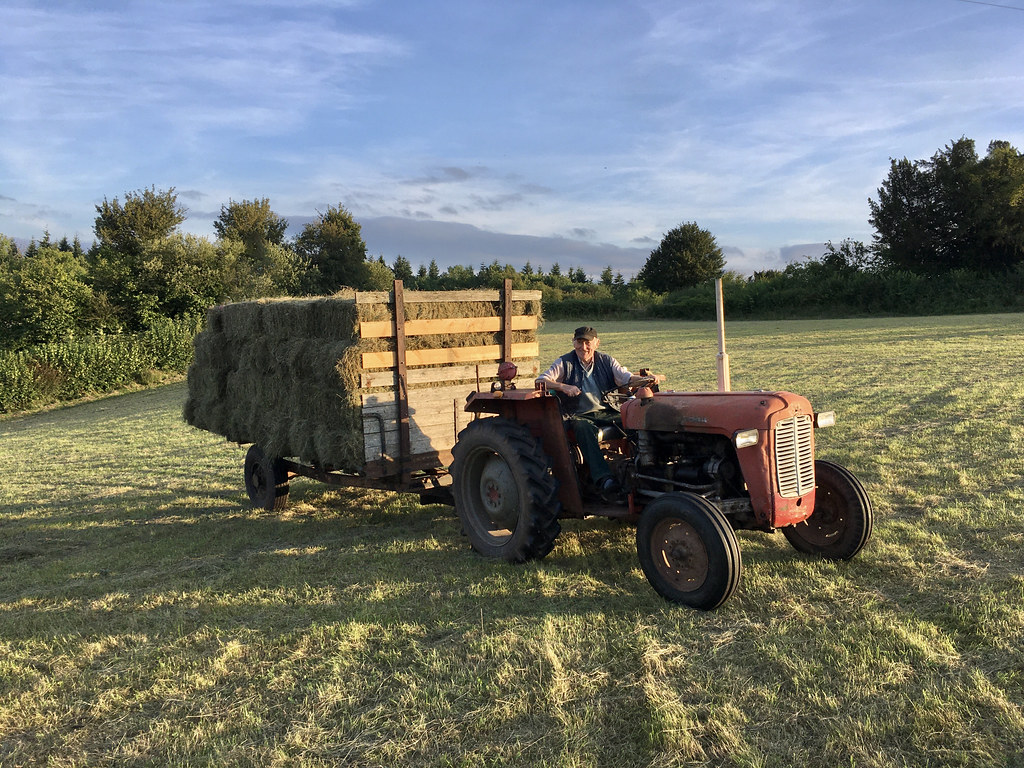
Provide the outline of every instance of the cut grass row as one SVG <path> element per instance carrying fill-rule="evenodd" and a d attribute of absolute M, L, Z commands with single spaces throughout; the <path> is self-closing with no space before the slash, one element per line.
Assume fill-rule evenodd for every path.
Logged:
<path fill-rule="evenodd" d="M 602 520 L 568 521 L 550 557 L 521 567 L 487 562 L 472 553 L 447 507 L 421 505 L 412 497 L 293 482 L 292 505 L 280 514 L 248 509 L 240 480 L 243 449 L 181 423 L 182 383 L 0 422 L 0 765 L 140 765 L 447 765 L 1010 766 L 1024 764 L 1024 491 L 1024 387 L 1017 372 L 1024 343 L 1024 315 L 953 318 L 728 324 L 733 388 L 790 388 L 840 417 L 836 428 L 819 433 L 819 455 L 850 466 L 864 480 L 876 508 L 875 536 L 855 562 L 833 565 L 795 555 L 780 535 L 741 533 L 745 575 L 738 595 L 716 612 L 703 614 L 667 605 L 649 588 L 637 565 L 632 528 Z M 672 389 L 713 389 L 716 334 L 711 323 L 602 324 L 602 347 L 634 369 L 646 364 L 668 375 Z M 542 360 L 568 350 L 573 323 L 550 323 L 541 332 Z"/>

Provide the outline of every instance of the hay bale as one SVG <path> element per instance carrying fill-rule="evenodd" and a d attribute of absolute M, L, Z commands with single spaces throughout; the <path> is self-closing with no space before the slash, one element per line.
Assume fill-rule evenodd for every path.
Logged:
<path fill-rule="evenodd" d="M 183 414 L 189 424 L 219 434 L 237 443 L 259 443 L 269 455 L 293 457 L 309 464 L 359 473 L 368 459 L 364 435 L 363 395 L 368 392 L 381 393 L 374 401 L 394 402 L 392 377 L 382 370 L 369 380 L 363 367 L 363 353 L 395 351 L 395 338 L 360 338 L 360 322 L 393 320 L 393 307 L 387 294 L 362 294 L 346 291 L 331 296 L 306 299 L 271 299 L 224 305 L 208 310 L 206 327 L 195 339 L 195 358 L 188 375 L 188 393 Z M 467 291 L 442 294 L 405 293 L 406 321 L 502 316 L 502 306 L 498 292 Z M 419 334 L 406 337 L 407 350 L 501 346 L 501 332 Z M 456 376 L 419 376 L 418 387 L 454 386 L 463 400 L 476 376 L 468 374 Z M 513 314 L 540 316 L 540 292 L 516 292 L 527 297 L 513 302 Z M 536 331 L 513 331 L 513 343 L 536 343 Z M 369 426 L 380 452 L 379 422 L 370 419 Z M 395 416 L 392 412 L 390 428 L 395 429 Z"/>

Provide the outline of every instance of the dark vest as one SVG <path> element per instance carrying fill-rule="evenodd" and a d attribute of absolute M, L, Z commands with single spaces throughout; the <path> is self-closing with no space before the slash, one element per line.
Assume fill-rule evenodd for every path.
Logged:
<path fill-rule="evenodd" d="M 607 394 L 617 389 L 611 364 L 611 356 L 595 350 L 593 377 L 602 394 L 601 402 L 603 406 L 610 407 L 608 401 Z M 563 383 L 574 386 L 582 391 L 585 371 L 574 349 L 561 357 L 564 373 Z M 579 402 L 579 397 L 568 397 L 560 393 L 555 393 L 561 402 L 563 413 L 567 415 L 575 415 Z"/>

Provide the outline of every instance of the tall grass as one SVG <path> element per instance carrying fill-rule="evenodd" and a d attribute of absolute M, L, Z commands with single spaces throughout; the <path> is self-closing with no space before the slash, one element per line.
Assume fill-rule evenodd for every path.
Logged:
<path fill-rule="evenodd" d="M 745 575 L 738 595 L 710 615 L 665 604 L 648 586 L 637 565 L 632 527 L 600 520 L 567 521 L 550 557 L 521 567 L 493 563 L 474 556 L 447 506 L 421 506 L 413 497 L 294 481 L 290 508 L 276 513 L 248 509 L 242 489 L 242 449 L 181 423 L 181 383 L 0 422 L 0 765 L 577 766 L 1018 766 L 1024 764 L 1024 420 L 1019 365 L 1024 315 L 889 321 L 735 322 L 727 326 L 734 388 L 783 388 L 807 394 L 818 408 L 838 411 L 838 426 L 819 434 L 819 455 L 846 464 L 864 480 L 878 514 L 874 537 L 856 561 L 827 564 L 795 554 L 780 535 L 741 533 Z M 714 387 L 715 328 L 709 323 L 598 323 L 603 348 L 634 368 L 651 363 L 677 390 Z M 544 360 L 563 353 L 580 321 L 548 324 L 540 333 Z"/>

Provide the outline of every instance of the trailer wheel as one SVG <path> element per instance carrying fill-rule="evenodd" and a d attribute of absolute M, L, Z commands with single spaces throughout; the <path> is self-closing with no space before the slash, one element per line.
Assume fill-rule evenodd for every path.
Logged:
<path fill-rule="evenodd" d="M 847 560 L 855 556 L 867 542 L 873 526 L 873 513 L 868 495 L 862 484 L 848 469 L 832 462 L 817 460 L 815 464 L 816 487 L 814 512 L 805 521 L 781 528 L 782 532 L 793 547 L 800 552 L 838 560 Z"/>
<path fill-rule="evenodd" d="M 244 465 L 245 487 L 253 507 L 271 510 L 281 510 L 287 506 L 289 491 L 288 474 L 282 465 L 281 459 L 276 457 L 268 457 L 260 446 L 254 444 L 248 450 Z"/>
<path fill-rule="evenodd" d="M 641 514 L 637 529 L 637 548 L 641 568 L 654 589 L 667 600 L 700 610 L 713 610 L 727 600 L 738 587 L 742 572 L 742 563 L 738 540 L 729 522 L 718 508 L 699 495 L 679 492 L 663 494 L 647 505 Z"/>
<path fill-rule="evenodd" d="M 453 450 L 451 470 L 456 511 L 473 548 L 483 556 L 517 562 L 543 558 L 551 551 L 560 529 L 558 518 L 562 508 L 557 496 L 557 481 L 551 472 L 549 460 L 542 450 L 541 442 L 521 424 L 499 417 L 474 420 L 459 435 Z"/>

